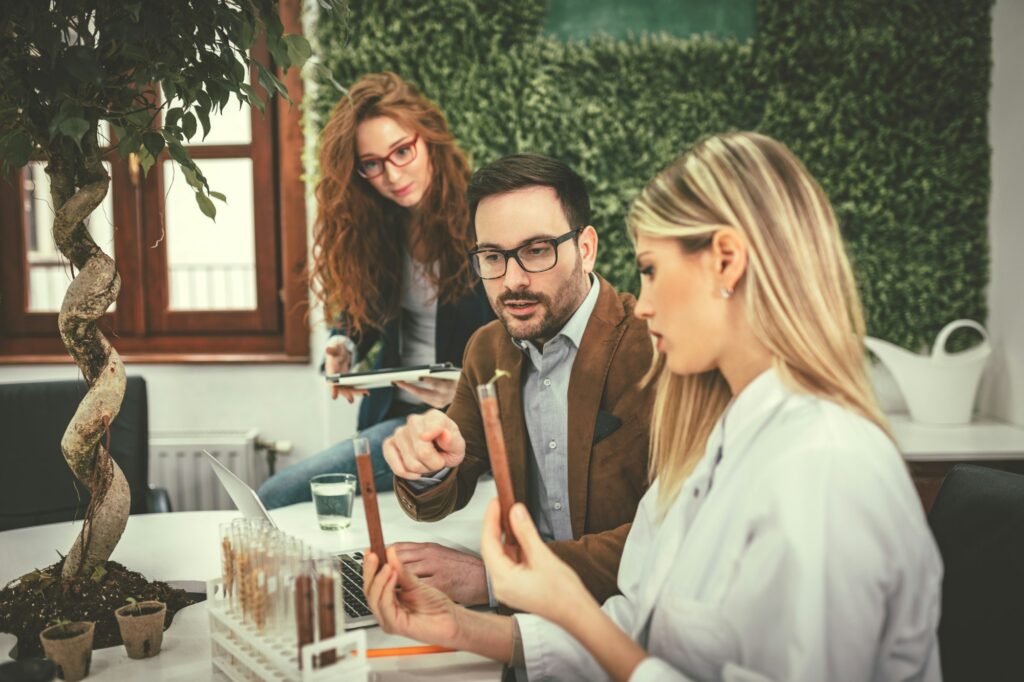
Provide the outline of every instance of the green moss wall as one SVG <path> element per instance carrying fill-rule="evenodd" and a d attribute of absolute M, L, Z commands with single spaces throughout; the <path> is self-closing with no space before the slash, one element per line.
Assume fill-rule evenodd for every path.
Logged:
<path fill-rule="evenodd" d="M 531 0 L 492 3 L 481 0 L 351 0 L 348 16 L 321 16 L 316 37 L 322 61 L 343 85 L 370 71 L 392 70 L 415 83 L 444 109 L 454 132 L 477 166 L 516 151 L 536 151 L 563 159 L 588 181 L 601 240 L 599 270 L 620 288 L 636 290 L 638 282 L 624 225 L 629 203 L 648 179 L 703 135 L 733 129 L 758 130 L 782 140 L 798 154 L 823 185 L 835 206 L 857 273 L 871 333 L 912 349 L 927 346 L 946 322 L 962 317 L 984 320 L 988 268 L 987 211 L 990 177 L 987 117 L 991 69 L 991 0 L 844 0 L 761 0 L 755 35 L 748 42 L 658 35 L 625 40 L 596 36 L 584 42 L 564 42 L 542 35 L 547 3 Z M 339 93 L 326 85 L 307 106 L 315 121 L 328 114 Z"/>

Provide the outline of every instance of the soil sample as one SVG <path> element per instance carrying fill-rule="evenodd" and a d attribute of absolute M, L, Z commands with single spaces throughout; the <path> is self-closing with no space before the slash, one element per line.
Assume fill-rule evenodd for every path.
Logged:
<path fill-rule="evenodd" d="M 503 546 L 507 555 L 514 561 L 519 562 L 519 548 L 516 539 L 509 526 L 509 512 L 515 502 L 500 414 L 496 386 L 492 383 L 477 385 L 477 390 L 491 468 L 499 499 L 501 527 L 504 535 Z"/>
<path fill-rule="evenodd" d="M 88 676 L 90 670 L 94 629 L 94 623 L 82 621 L 56 625 L 47 628 L 40 632 L 40 638 L 46 657 L 56 664 L 58 677 L 68 682 L 76 682 Z"/>
<path fill-rule="evenodd" d="M 313 580 L 305 567 L 308 562 L 303 561 L 304 567 L 303 572 L 295 577 L 295 603 L 296 639 L 299 668 L 303 667 L 302 650 L 306 645 L 311 644 L 314 640 Z"/>
<path fill-rule="evenodd" d="M 356 454 L 355 458 L 369 537 L 371 545 L 371 551 L 378 557 L 378 567 L 383 567 L 387 560 L 386 556 L 374 477 L 368 439 L 362 438 L 355 438 L 354 443 Z"/>
<path fill-rule="evenodd" d="M 166 615 L 166 605 L 157 601 L 144 601 L 136 604 L 124 605 L 114 612 L 128 656 L 133 659 L 149 658 L 159 653 L 161 648 Z"/>

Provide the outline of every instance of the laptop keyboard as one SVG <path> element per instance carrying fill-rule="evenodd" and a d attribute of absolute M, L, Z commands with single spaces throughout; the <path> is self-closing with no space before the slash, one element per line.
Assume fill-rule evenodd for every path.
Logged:
<path fill-rule="evenodd" d="M 344 596 L 344 606 L 347 618 L 354 619 L 373 615 L 366 603 L 363 591 L 363 552 L 353 552 L 355 553 L 337 555 L 341 565 L 343 579 L 342 584 Z"/>

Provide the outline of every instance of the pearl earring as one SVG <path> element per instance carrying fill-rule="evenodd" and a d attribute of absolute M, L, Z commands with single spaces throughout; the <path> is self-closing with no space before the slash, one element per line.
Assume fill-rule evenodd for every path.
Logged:
<path fill-rule="evenodd" d="M 720 287 L 720 293 L 723 299 L 730 299 L 733 294 L 733 291 L 725 287 Z"/>

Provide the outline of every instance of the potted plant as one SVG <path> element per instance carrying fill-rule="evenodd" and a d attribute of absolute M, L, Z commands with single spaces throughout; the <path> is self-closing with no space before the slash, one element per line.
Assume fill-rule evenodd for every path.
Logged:
<path fill-rule="evenodd" d="M 129 596 L 127 604 L 114 611 L 124 645 L 130 658 L 137 659 L 152 657 L 160 652 L 166 614 L 166 605 L 162 602 L 153 600 L 147 601 L 139 601 Z"/>
<path fill-rule="evenodd" d="M 58 668 L 57 675 L 67 682 L 75 682 L 88 676 L 90 670 L 94 629 L 94 623 L 87 621 L 70 621 L 62 619 L 42 631 L 39 635 L 45 654 Z"/>

